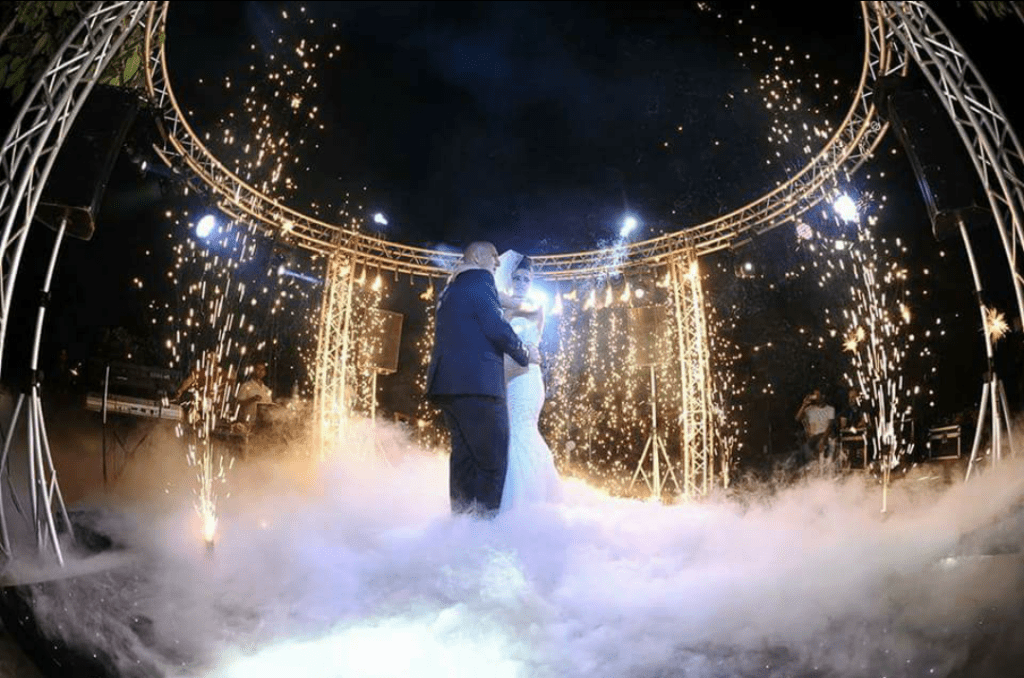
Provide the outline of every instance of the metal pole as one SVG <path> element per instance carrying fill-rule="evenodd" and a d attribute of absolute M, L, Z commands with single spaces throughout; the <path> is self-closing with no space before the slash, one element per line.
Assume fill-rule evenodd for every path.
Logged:
<path fill-rule="evenodd" d="M 24 394 L 19 394 L 7 433 L 4 439 L 2 458 L 0 458 L 0 472 L 5 471 L 8 463 L 9 452 L 19 417 L 25 398 Z M 2 488 L 0 488 L 0 541 L 2 544 L 4 554 L 10 557 L 12 553 L 9 539 L 6 519 L 6 515 L 2 493 Z M 13 486 L 8 483 L 13 499 Z"/>
<path fill-rule="evenodd" d="M 655 372 L 654 365 L 652 363 L 649 367 L 650 372 L 651 394 L 651 408 L 652 428 L 651 432 L 653 452 L 653 462 L 654 484 L 653 493 L 657 501 L 661 501 L 662 486 L 661 482 L 660 465 L 660 461 L 661 451 L 658 440 L 657 419 L 656 393 Z"/>
<path fill-rule="evenodd" d="M 962 219 L 958 223 L 975 287 L 976 297 L 982 322 L 983 334 L 988 372 L 986 376 L 976 429 L 975 440 L 965 480 L 969 479 L 972 467 L 975 462 L 980 440 L 980 433 L 985 423 L 985 415 L 991 404 L 992 446 L 991 450 L 993 465 L 998 464 L 998 445 L 999 437 L 997 399 L 995 388 L 996 379 L 993 356 L 994 352 L 986 314 L 986 309 L 983 299 L 983 287 L 966 225 Z"/>
<path fill-rule="evenodd" d="M 1003 383 L 1000 379 L 997 383 L 1003 416 L 1003 423 L 1005 427 L 1007 439 L 1011 457 L 1016 457 L 1016 448 L 1013 435 L 1010 424 L 1011 420 L 1004 387 Z"/>
<path fill-rule="evenodd" d="M 374 432 L 376 436 L 376 420 L 377 398 L 377 380 L 378 374 L 376 368 L 373 368 L 371 376 L 371 420 Z"/>
<path fill-rule="evenodd" d="M 972 450 L 965 478 L 965 482 L 970 479 L 972 469 L 977 459 L 977 456 L 980 445 L 981 435 L 988 406 L 989 401 L 988 396 L 989 382 L 984 382 L 979 415 L 976 427 Z"/>
<path fill-rule="evenodd" d="M 355 262 L 350 260 L 348 277 L 346 283 L 344 301 L 344 309 L 342 325 L 342 348 L 340 370 L 340 388 L 342 401 L 341 416 L 343 426 L 350 415 L 350 404 L 347 397 L 349 357 L 351 340 L 351 329 L 352 301 L 354 288 L 355 270 Z"/>
<path fill-rule="evenodd" d="M 104 486 L 106 486 L 108 479 L 107 454 L 107 414 L 108 402 L 109 380 L 110 366 L 107 364 L 105 372 L 102 405 L 101 409 L 102 451 L 102 466 Z"/>
<path fill-rule="evenodd" d="M 990 378 L 989 394 L 991 399 L 990 411 L 991 419 L 991 446 L 992 450 L 991 454 L 993 467 L 997 466 L 1001 461 L 1000 413 L 998 403 L 997 380 L 993 372 Z"/>

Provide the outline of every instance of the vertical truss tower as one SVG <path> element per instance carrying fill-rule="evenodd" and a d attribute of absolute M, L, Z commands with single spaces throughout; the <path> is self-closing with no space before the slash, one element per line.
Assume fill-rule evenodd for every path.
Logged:
<path fill-rule="evenodd" d="M 682 492 L 687 499 L 707 495 L 712 485 L 714 448 L 713 399 L 707 324 L 699 267 L 695 250 L 691 249 L 676 257 L 670 265 L 672 300 L 680 371 L 680 439 L 683 485 Z"/>
<path fill-rule="evenodd" d="M 315 367 L 314 409 L 317 419 L 316 436 L 320 455 L 324 456 L 336 441 L 350 415 L 354 390 L 354 377 L 352 373 L 350 356 L 353 344 L 352 304 L 355 279 L 355 266 L 351 258 L 336 254 L 329 261 L 325 277 Z"/>

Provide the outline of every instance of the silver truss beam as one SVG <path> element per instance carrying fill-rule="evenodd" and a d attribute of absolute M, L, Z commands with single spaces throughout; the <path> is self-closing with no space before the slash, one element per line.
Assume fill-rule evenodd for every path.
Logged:
<path fill-rule="evenodd" d="M 314 411 L 317 418 L 316 434 L 321 458 L 335 445 L 338 436 L 350 415 L 354 393 L 354 381 L 351 374 L 351 353 L 353 341 L 352 310 L 355 279 L 355 264 L 350 258 L 335 254 L 329 262 L 325 277 L 315 369 Z"/>
<path fill-rule="evenodd" d="M 134 28 L 143 24 L 146 2 L 98 2 L 93 5 L 55 54 L 43 75 L 28 94 L 0 149 L 0 221 L 3 225 L 0 235 L 0 358 L 3 354 L 12 298 L 22 255 L 40 198 L 51 169 L 70 128 L 103 70 Z"/>
<path fill-rule="evenodd" d="M 864 1 L 862 8 L 865 32 L 863 65 L 857 91 L 850 109 L 823 149 L 801 170 L 772 191 L 736 211 L 702 224 L 682 227 L 672 233 L 612 250 L 601 250 L 535 257 L 537 274 L 550 279 L 594 278 L 614 271 L 668 264 L 676 253 L 692 247 L 701 255 L 724 249 L 737 240 L 759 234 L 794 220 L 830 194 L 839 180 L 853 173 L 872 155 L 887 128 L 878 121 L 870 87 L 878 77 L 901 71 L 907 66 L 900 56 L 892 53 L 892 43 L 884 39 L 884 25 Z M 169 84 L 165 50 L 152 40 L 166 25 L 167 2 L 154 7 L 148 22 L 149 46 L 146 74 L 148 93 L 161 112 L 162 147 L 157 150 L 162 160 L 174 169 L 195 176 L 209 188 L 223 210 L 232 218 L 289 237 L 296 245 L 324 254 L 339 252 L 379 268 L 423 276 L 444 276 L 454 264 L 457 255 L 385 241 L 346 225 L 330 224 L 290 208 L 255 189 L 223 165 L 203 143 L 190 126 Z"/>
<path fill-rule="evenodd" d="M 876 11 L 886 20 L 891 40 L 900 42 L 920 68 L 945 108 L 962 140 L 984 188 L 1009 265 L 1018 307 L 1018 316 L 1024 319 L 1024 287 L 1018 264 L 1024 242 L 1024 153 L 1017 135 L 991 90 L 970 58 L 926 2 L 877 2 Z"/>
<path fill-rule="evenodd" d="M 688 256 L 684 253 L 677 257 L 670 267 L 673 309 L 676 325 L 676 336 L 680 369 L 680 441 L 684 497 L 691 498 L 707 496 L 712 484 L 714 450 L 713 389 L 711 377 L 706 316 L 698 262 L 696 252 L 692 249 Z"/>

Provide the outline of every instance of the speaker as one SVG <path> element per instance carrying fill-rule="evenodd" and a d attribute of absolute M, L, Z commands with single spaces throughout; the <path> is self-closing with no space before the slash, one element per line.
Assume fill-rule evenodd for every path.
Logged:
<path fill-rule="evenodd" d="M 635 356 L 637 365 L 643 367 L 660 364 L 662 360 L 658 346 L 658 338 L 663 331 L 666 318 L 666 310 L 664 306 L 645 306 L 629 308 L 629 322 L 630 336 Z"/>
<path fill-rule="evenodd" d="M 959 233 L 960 221 L 971 228 L 984 222 L 990 214 L 980 190 L 980 185 L 973 166 L 949 117 L 927 90 L 909 87 L 900 80 L 884 83 L 881 100 L 885 104 L 879 108 L 889 121 L 908 157 L 926 205 L 934 236 L 940 240 Z"/>
<path fill-rule="evenodd" d="M 53 229 L 58 229 L 63 218 L 68 217 L 67 235 L 85 240 L 90 239 L 95 231 L 95 218 L 99 210 L 105 189 L 115 162 L 139 108 L 139 99 L 134 93 L 118 88 L 97 85 L 84 104 L 60 150 L 44 188 L 35 216 L 41 222 Z"/>
<path fill-rule="evenodd" d="M 379 373 L 397 373 L 403 320 L 404 316 L 400 313 L 378 309 L 371 309 L 368 320 L 375 334 L 372 338 L 370 348 L 365 357 L 365 366 L 370 369 L 376 369 Z"/>

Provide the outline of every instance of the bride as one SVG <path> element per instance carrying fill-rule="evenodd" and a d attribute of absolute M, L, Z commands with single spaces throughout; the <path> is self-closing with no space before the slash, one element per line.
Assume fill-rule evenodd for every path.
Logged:
<path fill-rule="evenodd" d="M 540 366 L 532 363 L 525 369 L 506 357 L 505 366 L 510 433 L 507 471 L 501 503 L 502 512 L 527 504 L 555 500 L 559 494 L 559 480 L 550 449 L 539 432 L 538 421 L 545 397 L 545 389 Z M 529 258 L 509 250 L 501 256 L 501 264 L 495 275 L 505 317 L 525 344 L 541 344 L 545 311 L 541 305 L 532 303 L 528 297 L 532 282 L 532 270 Z"/>

